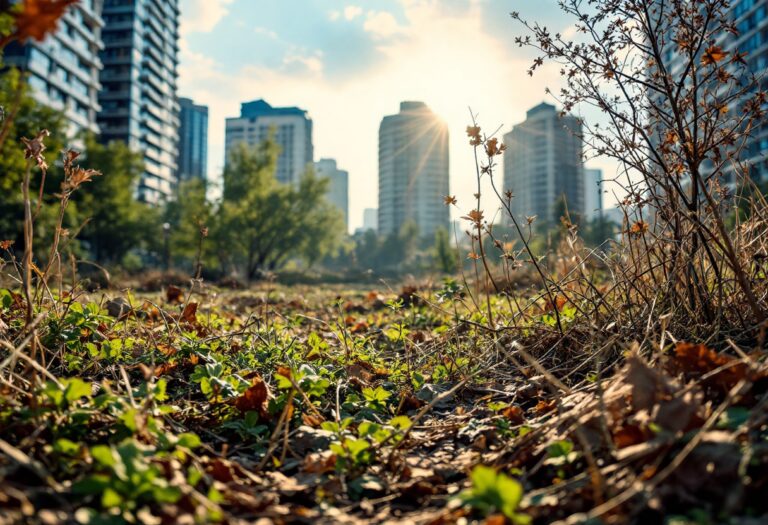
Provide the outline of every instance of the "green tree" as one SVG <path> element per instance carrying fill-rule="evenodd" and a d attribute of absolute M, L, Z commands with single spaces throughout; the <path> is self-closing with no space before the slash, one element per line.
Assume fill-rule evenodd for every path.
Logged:
<path fill-rule="evenodd" d="M 85 223 L 79 236 L 89 250 L 92 257 L 100 263 L 117 264 L 132 250 L 146 251 L 153 247 L 154 240 L 160 237 L 160 217 L 157 209 L 136 200 L 135 189 L 144 168 L 141 155 L 130 150 L 126 144 L 116 141 L 105 145 L 96 141 L 95 136 L 85 136 L 85 150 L 82 160 L 83 164 L 102 173 L 85 189 L 77 193 L 74 199 L 78 213 Z"/>
<path fill-rule="evenodd" d="M 208 267 L 216 261 L 211 247 L 204 238 L 201 246 L 201 229 L 206 228 L 212 228 L 214 221 L 214 211 L 213 204 L 207 200 L 205 182 L 200 179 L 191 179 L 180 184 L 178 189 L 177 198 L 167 203 L 163 220 L 171 226 L 170 233 L 170 251 L 175 265 L 180 266 L 194 273 L 199 249 L 202 249 L 200 262 Z"/>
<path fill-rule="evenodd" d="M 249 281 L 258 276 L 260 272 L 280 269 L 291 257 L 299 257 L 310 263 L 321 259 L 337 247 L 343 235 L 343 219 L 341 213 L 326 201 L 327 180 L 317 178 L 311 171 L 306 173 L 296 186 L 280 184 L 275 177 L 278 148 L 271 139 L 252 149 L 243 144 L 231 151 L 223 174 L 224 190 L 215 231 L 215 241 L 223 263 L 233 268 L 238 268 Z"/>
<path fill-rule="evenodd" d="M 44 140 L 47 149 L 45 154 L 49 167 L 43 190 L 43 200 L 36 224 L 36 238 L 44 238 L 52 233 L 56 210 L 47 208 L 58 199 L 53 195 L 61 181 L 61 171 L 57 165 L 59 160 L 59 152 L 65 148 L 66 138 L 66 120 L 62 113 L 36 103 L 29 92 L 29 88 L 19 70 L 11 69 L 0 74 L 0 106 L 4 111 L 4 117 L 0 122 L 0 239 L 16 240 L 17 249 L 23 249 L 22 227 L 23 221 L 23 206 L 21 186 L 25 171 L 30 163 L 24 157 L 24 148 L 21 138 L 34 138 L 40 130 L 47 129 L 51 135 Z M 37 197 L 42 180 L 40 171 L 35 167 L 32 171 L 30 192 L 33 200 L 33 207 L 37 206 Z"/>

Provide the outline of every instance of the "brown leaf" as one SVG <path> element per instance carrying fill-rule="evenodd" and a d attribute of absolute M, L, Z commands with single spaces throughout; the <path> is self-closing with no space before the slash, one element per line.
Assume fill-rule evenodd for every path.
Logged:
<path fill-rule="evenodd" d="M 242 413 L 256 410 L 259 414 L 260 419 L 264 420 L 268 419 L 270 415 L 268 411 L 268 402 L 271 396 L 268 386 L 260 376 L 253 379 L 252 384 L 249 388 L 234 400 L 234 406 Z"/>
<path fill-rule="evenodd" d="M 648 223 L 641 220 L 639 220 L 630 226 L 629 232 L 631 235 L 635 235 L 639 236 L 644 234 L 648 231 L 649 227 Z"/>
<path fill-rule="evenodd" d="M 545 414 L 555 409 L 557 404 L 556 400 L 540 400 L 534 408 L 534 411 L 539 415 Z"/>
<path fill-rule="evenodd" d="M 182 289 L 178 287 L 173 285 L 169 285 L 166 290 L 166 299 L 168 303 L 181 303 L 183 300 L 183 293 Z"/>
<path fill-rule="evenodd" d="M 722 60 L 726 57 L 728 53 L 724 51 L 721 47 L 716 45 L 712 45 L 705 51 L 702 60 L 702 65 L 712 65 Z"/>
<path fill-rule="evenodd" d="M 198 304 L 194 302 L 190 302 L 185 306 L 183 311 L 181 315 L 181 320 L 185 321 L 191 325 L 197 325 L 197 320 L 196 315 Z"/>
<path fill-rule="evenodd" d="M 612 435 L 615 446 L 620 449 L 645 442 L 647 440 L 647 436 L 639 426 L 630 424 L 631 425 L 623 425 L 612 432 Z"/>
<path fill-rule="evenodd" d="M 558 294 L 555 298 L 555 306 L 548 298 L 545 304 L 545 312 L 554 312 L 556 306 L 558 312 L 562 311 L 562 310 L 568 301 L 567 297 Z"/>
<path fill-rule="evenodd" d="M 522 409 L 519 406 L 513 405 L 502 409 L 501 414 L 509 420 L 512 424 L 517 425 L 521 424 L 525 421 L 524 416 Z"/>
<path fill-rule="evenodd" d="M 22 9 L 14 15 L 14 21 L 15 29 L 14 36 L 22 43 L 31 38 L 39 41 L 43 41 L 47 34 L 56 30 L 58 21 L 63 15 L 67 7 L 77 2 L 79 0 L 23 0 Z"/>
<path fill-rule="evenodd" d="M 632 402 L 632 406 L 635 411 L 646 410 L 650 412 L 659 400 L 667 396 L 671 390 L 668 380 L 658 371 L 650 366 L 641 358 L 634 355 L 627 358 L 627 364 L 626 373 L 624 381 L 631 386 Z"/>
<path fill-rule="evenodd" d="M 763 373 L 751 373 L 747 364 L 739 361 L 733 357 L 719 354 L 705 345 L 681 342 L 676 345 L 673 358 L 669 362 L 669 369 L 671 373 L 677 374 L 681 373 L 691 380 L 710 373 L 722 367 L 721 370 L 704 381 L 705 385 L 727 392 L 739 381 L 743 379 L 755 380 L 767 375 Z"/>
<path fill-rule="evenodd" d="M 316 415 L 302 413 L 301 418 L 304 424 L 313 428 L 319 428 L 324 421 L 323 419 Z"/>
<path fill-rule="evenodd" d="M 215 458 L 210 464 L 207 469 L 207 473 L 215 480 L 224 483 L 229 483 L 235 480 L 235 473 L 230 463 L 225 460 Z"/>

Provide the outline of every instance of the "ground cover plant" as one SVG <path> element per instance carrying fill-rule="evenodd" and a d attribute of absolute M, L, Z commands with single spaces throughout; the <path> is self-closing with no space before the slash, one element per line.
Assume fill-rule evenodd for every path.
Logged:
<path fill-rule="evenodd" d="M 762 95 L 745 75 L 735 75 L 742 58 L 718 48 L 718 35 L 731 29 L 724 17 L 725 2 L 586 2 L 563 2 L 587 40 L 569 44 L 533 23 L 520 45 L 535 45 L 544 60 L 560 61 L 571 84 L 562 95 L 566 105 L 587 102 L 605 108 L 614 123 L 609 130 L 586 131 L 589 147 L 625 163 L 628 195 L 623 237 L 592 250 L 585 247 L 565 212 L 557 250 L 542 255 L 534 246 L 535 218 L 510 217 L 504 238 L 482 211 L 490 196 L 446 197 L 446 206 L 460 206 L 471 245 L 469 270 L 445 279 L 371 286 L 286 287 L 267 281 L 240 292 L 217 288 L 202 279 L 200 256 L 208 231 L 203 223 L 187 225 L 196 236 L 196 277 L 152 292 L 125 288 L 89 289 L 79 274 L 64 223 L 70 203 L 102 177 L 73 151 L 62 153 L 52 239 L 41 247 L 36 232 L 47 170 L 58 153 L 45 151 L 49 133 L 44 129 L 20 142 L 26 165 L 21 187 L 22 243 L 4 240 L 0 297 L 0 523 L 554 523 L 765 523 L 768 513 L 768 368 L 766 350 L 768 208 L 737 156 L 763 109 Z M 473 121 L 466 137 L 477 156 L 477 179 L 492 178 L 504 146 Z M 19 15 L 8 23 L 9 38 L 28 38 L 49 26 L 49 16 L 34 22 Z M 673 44 L 683 51 L 681 74 L 666 72 L 664 47 Z M 508 210 L 513 194 L 493 184 L 492 202 Z"/>

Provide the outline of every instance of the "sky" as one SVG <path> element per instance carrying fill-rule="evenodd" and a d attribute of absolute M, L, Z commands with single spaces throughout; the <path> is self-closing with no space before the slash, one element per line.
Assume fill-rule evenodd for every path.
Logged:
<path fill-rule="evenodd" d="M 262 98 L 274 106 L 300 106 L 313 118 L 315 159 L 334 158 L 349 174 L 350 230 L 362 225 L 363 209 L 377 207 L 378 127 L 383 116 L 398 113 L 400 100 L 422 100 L 449 124 L 451 193 L 460 201 L 452 213 L 457 217 L 472 209 L 476 183 L 473 155 L 465 133 L 472 110 L 484 131 L 505 133 L 524 119 L 526 110 L 543 101 L 555 103 L 544 90 L 561 86 L 556 66 L 545 67 L 530 78 L 526 72 L 532 57 L 531 52 L 517 47 L 513 41 L 523 30 L 508 14 L 514 10 L 549 27 L 554 32 L 571 32 L 573 21 L 563 16 L 554 0 L 181 0 L 181 44 L 179 94 L 209 107 L 209 178 L 219 181 L 224 161 L 224 118 L 238 116 L 241 102 Z M 610 163 L 592 161 L 589 166 L 615 172 Z M 501 186 L 502 170 L 495 177 Z M 488 196 L 487 209 L 494 207 Z"/>

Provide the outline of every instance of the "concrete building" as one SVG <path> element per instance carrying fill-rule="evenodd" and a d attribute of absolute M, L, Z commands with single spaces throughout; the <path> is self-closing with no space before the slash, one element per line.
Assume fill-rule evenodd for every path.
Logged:
<path fill-rule="evenodd" d="M 208 132 L 208 106 L 196 105 L 190 98 L 180 98 L 180 134 L 178 177 L 180 182 L 196 178 L 207 181 L 207 154 Z"/>
<path fill-rule="evenodd" d="M 97 114 L 100 109 L 98 95 L 100 90 L 99 73 L 102 67 L 99 54 L 103 47 L 102 40 L 102 0 L 84 0 L 69 7 L 59 22 L 57 31 L 47 36 L 43 43 L 31 39 L 23 45 L 13 41 L 4 51 L 4 65 L 17 67 L 27 73 L 32 95 L 39 103 L 64 112 L 69 122 L 68 134 L 70 139 L 83 130 L 98 134 Z"/>
<path fill-rule="evenodd" d="M 315 163 L 315 168 L 316 174 L 320 177 L 328 178 L 330 181 L 328 192 L 328 200 L 343 212 L 344 218 L 345 232 L 348 232 L 349 226 L 348 215 L 348 181 L 349 175 L 347 171 L 338 168 L 336 160 L 332 159 L 324 158 Z"/>
<path fill-rule="evenodd" d="M 137 190 L 139 198 L 151 203 L 158 203 L 173 196 L 176 187 L 179 138 L 179 105 L 177 101 L 179 17 L 178 0 L 106 0 L 103 12 L 104 23 L 103 38 L 105 47 L 100 56 L 104 65 L 100 78 L 103 89 L 99 97 L 101 108 L 98 118 L 103 142 L 118 140 L 127 143 L 130 148 L 143 154 L 145 169 Z"/>
<path fill-rule="evenodd" d="M 369 230 L 378 231 L 378 208 L 366 208 L 363 212 L 363 224 L 362 229 L 365 231 Z"/>
<path fill-rule="evenodd" d="M 511 207 L 516 219 L 524 221 L 526 216 L 537 216 L 537 225 L 554 226 L 559 220 L 558 202 L 564 196 L 570 214 L 579 215 L 585 212 L 584 193 L 584 172 L 582 156 L 581 122 L 576 117 L 570 116 L 561 117 L 553 105 L 542 103 L 529 110 L 525 121 L 513 127 L 512 131 L 504 136 L 504 143 L 508 146 L 504 156 L 504 188 L 513 192 L 514 196 Z"/>
<path fill-rule="evenodd" d="M 584 207 L 585 219 L 590 221 L 598 218 L 602 216 L 603 208 L 603 174 L 601 169 L 584 169 Z"/>
<path fill-rule="evenodd" d="M 231 150 L 239 144 L 257 145 L 270 137 L 270 133 L 274 133 L 274 139 L 280 147 L 276 176 L 278 181 L 285 183 L 297 183 L 302 175 L 313 162 L 312 121 L 305 110 L 295 107 L 273 107 L 264 100 L 260 99 L 242 104 L 240 117 L 226 119 L 225 151 L 227 158 Z"/>
<path fill-rule="evenodd" d="M 422 102 L 401 102 L 399 114 L 384 117 L 379 128 L 379 189 L 378 230 L 380 234 L 387 235 L 398 232 L 405 222 L 412 221 L 416 223 L 420 236 L 431 237 L 439 227 L 449 229 L 449 208 L 444 205 L 444 197 L 449 194 L 449 137 L 447 125 Z"/>

